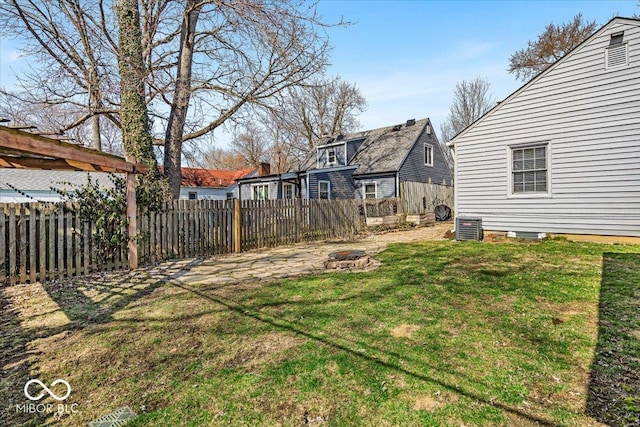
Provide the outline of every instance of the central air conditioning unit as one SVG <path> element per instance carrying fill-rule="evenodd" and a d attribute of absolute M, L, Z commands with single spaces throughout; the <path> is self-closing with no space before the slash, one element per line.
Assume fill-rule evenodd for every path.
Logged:
<path fill-rule="evenodd" d="M 479 241 L 483 239 L 482 219 L 478 217 L 456 217 L 456 240 L 460 241 L 477 240 Z"/>

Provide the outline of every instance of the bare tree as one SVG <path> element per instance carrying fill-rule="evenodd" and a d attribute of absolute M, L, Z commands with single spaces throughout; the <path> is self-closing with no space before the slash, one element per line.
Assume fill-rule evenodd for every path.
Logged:
<path fill-rule="evenodd" d="M 287 98 L 288 107 L 282 110 L 281 118 L 306 144 L 309 149 L 313 148 L 324 135 L 335 135 L 355 130 L 358 125 L 356 116 L 366 109 L 366 100 L 356 85 L 344 81 L 338 77 L 326 81 L 317 80 L 308 86 L 296 88 L 290 91 Z"/>
<path fill-rule="evenodd" d="M 584 21 L 580 12 L 569 22 L 558 25 L 551 23 L 545 27 L 544 31 L 539 35 L 537 40 L 528 42 L 527 48 L 519 50 L 510 56 L 508 72 L 515 73 L 517 79 L 525 81 L 535 76 L 546 69 L 552 64 L 564 56 L 593 33 L 596 28 L 596 21 Z"/>
<path fill-rule="evenodd" d="M 319 29 L 325 25 L 317 14 L 315 4 L 300 2 L 240 0 L 188 0 L 182 3 L 166 0 L 134 2 L 141 16 L 140 33 L 143 66 L 138 71 L 145 86 L 144 94 L 152 125 L 151 130 L 165 145 L 165 172 L 169 178 L 173 198 L 179 194 L 182 144 L 205 136 L 231 119 L 237 118 L 247 106 L 267 107 L 275 95 L 304 83 L 310 78 L 323 70 L 327 63 L 328 39 Z M 121 112 L 120 76 L 116 59 L 122 55 L 120 41 L 113 38 L 113 28 L 118 21 L 113 13 L 113 1 L 95 1 L 64 0 L 49 2 L 33 0 L 20 5 L 15 1 L 0 3 L 0 28 L 6 34 L 21 37 L 27 41 L 27 53 L 43 59 L 52 69 L 50 80 L 41 85 L 42 68 L 34 67 L 31 81 L 18 96 L 48 102 L 55 93 L 55 102 L 70 104 L 87 111 L 78 120 L 64 124 L 68 130 L 100 113 L 119 125 L 124 118 Z M 86 46 L 92 50 L 78 51 L 77 46 Z M 57 34 L 63 35 L 62 42 L 56 41 Z M 97 87 L 99 91 L 93 96 L 90 91 Z M 47 87 L 43 91 L 31 90 L 40 87 Z"/>
<path fill-rule="evenodd" d="M 457 134 L 483 115 L 493 106 L 494 102 L 489 92 L 490 84 L 486 78 L 478 77 L 470 81 L 464 80 L 456 85 L 453 96 L 453 100 L 446 120 L 441 126 L 441 147 L 451 170 L 453 169 L 453 159 L 447 143 Z"/>
<path fill-rule="evenodd" d="M 252 123 L 249 123 L 242 126 L 240 131 L 237 132 L 231 142 L 232 152 L 241 157 L 246 165 L 257 168 L 264 161 L 268 160 L 268 154 L 269 144 L 260 128 Z"/>
<path fill-rule="evenodd" d="M 251 167 L 240 154 L 233 151 L 220 148 L 214 148 L 205 154 L 204 165 L 209 168 L 224 170 L 238 170 Z"/>

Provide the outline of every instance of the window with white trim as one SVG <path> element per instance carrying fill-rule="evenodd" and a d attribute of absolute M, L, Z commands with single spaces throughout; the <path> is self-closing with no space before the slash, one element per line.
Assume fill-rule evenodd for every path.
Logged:
<path fill-rule="evenodd" d="M 327 153 L 328 163 L 330 165 L 332 165 L 336 163 L 336 150 L 333 148 L 329 149 L 328 149 Z"/>
<path fill-rule="evenodd" d="M 197 192 L 188 192 L 188 199 L 191 200 L 196 200 L 198 199 L 197 194 Z"/>
<path fill-rule="evenodd" d="M 425 143 L 424 146 L 424 164 L 428 166 L 433 166 L 433 146 L 430 144 Z"/>
<path fill-rule="evenodd" d="M 511 156 L 512 194 L 543 193 L 548 193 L 548 148 L 547 144 L 540 144 L 540 145 L 521 147 L 515 147 L 511 148 Z"/>
<path fill-rule="evenodd" d="M 288 183 L 284 183 L 283 186 L 283 198 L 286 199 L 293 199 L 295 195 L 295 191 L 294 184 Z"/>
<path fill-rule="evenodd" d="M 331 184 L 330 186 L 330 181 L 318 181 L 319 200 L 320 199 L 325 199 L 329 200 L 330 198 L 330 190 Z"/>
<path fill-rule="evenodd" d="M 378 183 L 375 182 L 371 183 L 365 183 L 364 186 L 363 198 L 366 199 L 376 199 L 377 197 L 377 184 Z"/>
<path fill-rule="evenodd" d="M 269 198 L 269 185 L 267 184 L 256 184 L 252 186 L 252 200 L 268 200 Z"/>

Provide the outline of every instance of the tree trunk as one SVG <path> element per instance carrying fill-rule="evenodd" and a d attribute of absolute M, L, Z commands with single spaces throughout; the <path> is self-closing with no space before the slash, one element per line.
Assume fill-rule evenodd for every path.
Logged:
<path fill-rule="evenodd" d="M 119 27 L 119 49 L 118 64 L 121 81 L 121 106 L 120 117 L 122 132 L 123 146 L 126 160 L 147 165 L 154 168 L 156 164 L 153 154 L 152 138 L 149 132 L 149 121 L 147 107 L 145 101 L 144 78 L 145 74 L 144 69 L 141 40 L 140 19 L 137 0 L 117 0 L 116 11 Z"/>
<path fill-rule="evenodd" d="M 181 29 L 179 57 L 174 95 L 170 112 L 165 139 L 164 162 L 165 174 L 168 180 L 171 197 L 175 199 L 179 198 L 181 181 L 181 154 L 183 133 L 187 115 L 191 93 L 191 77 L 194 48 L 195 31 L 202 3 L 198 4 L 196 0 L 187 0 Z"/>

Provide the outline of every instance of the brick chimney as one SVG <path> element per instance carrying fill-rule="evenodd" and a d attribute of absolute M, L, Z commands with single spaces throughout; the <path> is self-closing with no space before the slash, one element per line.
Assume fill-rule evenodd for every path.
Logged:
<path fill-rule="evenodd" d="M 262 176 L 269 175 L 270 173 L 270 163 L 266 162 L 261 162 L 258 168 L 258 176 Z"/>

